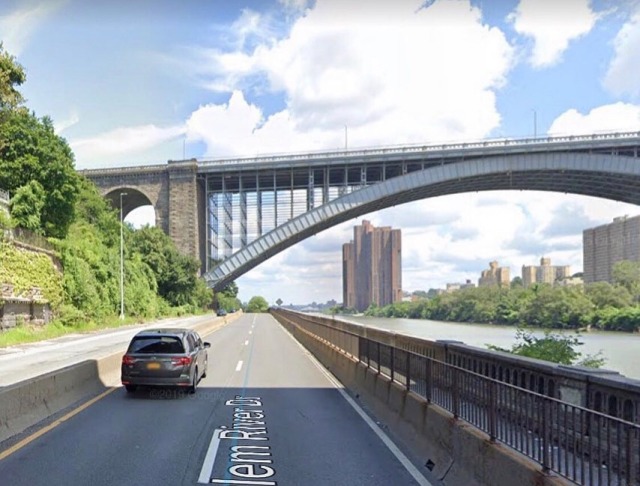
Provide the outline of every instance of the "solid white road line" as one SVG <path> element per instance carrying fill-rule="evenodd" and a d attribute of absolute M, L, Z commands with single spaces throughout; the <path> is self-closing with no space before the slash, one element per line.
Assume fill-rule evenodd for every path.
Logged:
<path fill-rule="evenodd" d="M 366 423 L 382 441 L 390 451 L 413 477 L 420 486 L 434 486 L 420 472 L 407 457 L 361 408 L 344 390 L 344 386 L 334 378 L 309 350 L 308 350 L 287 331 L 290 338 L 298 345 L 317 368 L 325 375 L 328 380 Z"/>
<path fill-rule="evenodd" d="M 241 370 L 243 365 L 243 361 L 241 360 L 240 360 L 237 365 L 235 371 L 239 371 Z"/>
<path fill-rule="evenodd" d="M 219 437 L 219 433 L 222 429 L 215 429 L 205 457 L 198 481 L 199 484 L 210 484 L 211 478 L 211 474 L 212 470 L 215 460 L 220 441 Z"/>

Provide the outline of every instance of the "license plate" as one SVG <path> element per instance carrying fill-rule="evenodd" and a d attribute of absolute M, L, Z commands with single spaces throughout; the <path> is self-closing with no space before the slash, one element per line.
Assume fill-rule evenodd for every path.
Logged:
<path fill-rule="evenodd" d="M 147 364 L 147 369 L 153 370 L 162 368 L 161 367 L 161 364 L 158 362 L 152 362 Z"/>

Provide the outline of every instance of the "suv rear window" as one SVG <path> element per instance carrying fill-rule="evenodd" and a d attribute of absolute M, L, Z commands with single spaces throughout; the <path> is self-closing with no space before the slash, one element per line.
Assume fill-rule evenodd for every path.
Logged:
<path fill-rule="evenodd" d="M 141 337 L 135 337 L 131 343 L 128 351 L 129 353 L 150 354 L 180 354 L 184 353 L 184 348 L 180 339 L 173 336 L 143 336 Z"/>

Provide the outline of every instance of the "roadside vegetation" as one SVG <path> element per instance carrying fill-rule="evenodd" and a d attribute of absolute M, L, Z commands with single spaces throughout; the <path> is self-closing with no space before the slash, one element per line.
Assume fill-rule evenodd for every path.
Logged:
<path fill-rule="evenodd" d="M 55 320 L 47 326 L 32 329 L 26 325 L 0 334 L 0 346 L 61 335 L 67 332 L 75 332 L 119 325 L 120 297 L 120 224 L 117 212 L 101 197 L 93 183 L 76 172 L 74 155 L 66 141 L 55 133 L 52 120 L 47 117 L 39 118 L 25 106 L 18 87 L 27 79 L 24 70 L 0 44 L 0 189 L 10 192 L 10 216 L 0 210 L 0 283 L 12 285 L 16 296 L 33 287 L 41 288 L 43 298 L 50 303 Z M 159 228 L 147 227 L 136 230 L 126 224 L 124 231 L 124 272 L 126 277 L 124 291 L 125 323 L 202 312 L 213 304 L 213 292 L 198 275 L 199 262 L 179 253 L 172 241 Z M 10 228 L 16 231 L 26 230 L 50 249 L 50 255 L 27 251 L 12 244 L 9 235 Z M 232 300 L 235 308 L 239 308 L 239 302 Z"/>
<path fill-rule="evenodd" d="M 426 292 L 415 292 L 416 299 L 410 302 L 400 302 L 382 307 L 372 305 L 363 314 L 367 316 L 395 318 L 425 319 L 439 321 L 513 326 L 515 330 L 515 342 L 509 350 L 488 344 L 488 348 L 564 364 L 600 367 L 605 363 L 600 354 L 584 356 L 578 349 L 581 345 L 580 332 L 591 330 L 640 332 L 640 262 L 622 261 L 613 266 L 613 283 L 599 282 L 585 286 L 567 287 L 536 284 L 525 289 L 518 277 L 513 280 L 510 288 L 486 287 L 476 287 L 431 296 Z M 358 313 L 355 309 L 335 307 L 329 311 L 333 314 L 353 315 Z M 538 335 L 541 328 L 544 335 Z"/>
<path fill-rule="evenodd" d="M 400 302 L 383 307 L 369 306 L 364 315 L 382 317 L 397 317 L 456 322 L 481 323 L 514 326 L 524 326 L 540 328 L 574 330 L 594 329 L 612 331 L 636 332 L 640 331 L 640 262 L 622 261 L 615 265 L 613 271 L 614 283 L 599 282 L 588 285 L 584 288 L 580 286 L 567 287 L 536 284 L 526 289 L 515 279 L 510 288 L 486 287 L 469 288 L 408 302 Z M 355 313 L 353 309 L 334 308 L 333 313 Z"/>

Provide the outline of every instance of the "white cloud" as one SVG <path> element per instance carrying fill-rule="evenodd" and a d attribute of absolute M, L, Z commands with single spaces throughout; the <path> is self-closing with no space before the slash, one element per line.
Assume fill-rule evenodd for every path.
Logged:
<path fill-rule="evenodd" d="M 177 126 L 162 128 L 152 125 L 120 128 L 93 137 L 69 141 L 70 145 L 75 154 L 79 169 L 108 165 L 124 166 L 123 156 L 127 155 L 128 163 L 141 162 L 135 159 L 136 154 L 148 157 L 144 152 L 180 138 L 185 134 L 185 126 Z M 118 161 L 113 159 L 118 156 Z"/>
<path fill-rule="evenodd" d="M 599 17 L 590 7 L 590 0 L 564 0 L 560 1 L 546 0 L 520 0 L 517 8 L 507 19 L 512 22 L 517 33 L 532 38 L 534 43 L 530 61 L 533 66 L 538 68 L 550 66 L 557 63 L 568 46 L 570 42 L 590 32 L 596 23 Z"/>
<path fill-rule="evenodd" d="M 485 136 L 501 122 L 495 101 L 495 91 L 501 87 L 512 64 L 512 50 L 501 31 L 482 25 L 480 11 L 466 2 L 438 2 L 426 9 L 419 9 L 422 2 L 406 0 L 400 2 L 367 4 L 326 0 L 320 1 L 294 24 L 289 35 L 276 43 L 267 42 L 259 45 L 249 54 L 239 51 L 222 53 L 206 52 L 211 57 L 209 66 L 217 72 L 209 81 L 209 86 L 230 91 L 241 89 L 244 81 L 259 76 L 268 79 L 268 89 L 284 96 L 288 108 L 268 116 L 257 107 L 250 105 L 240 93 L 234 92 L 228 105 L 204 106 L 194 113 L 190 121 L 190 137 L 200 136 L 209 148 L 208 153 L 217 153 L 222 139 L 213 127 L 241 127 L 242 131 L 226 143 L 223 153 L 289 151 L 298 149 L 341 148 L 344 143 L 344 126 L 348 127 L 349 147 L 398 143 L 477 138 Z"/>
<path fill-rule="evenodd" d="M 60 121 L 54 122 L 54 127 L 55 133 L 59 135 L 67 129 L 79 123 L 80 119 L 79 115 L 77 111 L 73 110 L 69 115 L 68 118 L 64 119 Z"/>
<path fill-rule="evenodd" d="M 640 9 L 638 9 L 628 22 L 623 26 L 614 39 L 614 44 L 615 54 L 610 64 L 604 80 L 605 87 L 615 94 L 619 95 L 627 94 L 640 97 Z"/>
<path fill-rule="evenodd" d="M 550 135 L 588 134 L 605 131 L 612 132 L 640 131 L 640 106 L 619 102 L 613 104 L 601 106 L 593 109 L 587 114 L 583 114 L 574 109 L 567 110 L 552 122 L 549 131 Z"/>
<path fill-rule="evenodd" d="M 0 16 L 0 28 L 1 40 L 6 51 L 15 56 L 19 56 L 28 43 L 29 39 L 35 30 L 54 12 L 67 2 L 67 0 L 54 0 L 37 4 L 33 4 L 26 6 L 7 15 Z"/>

